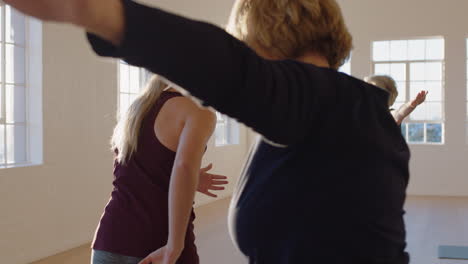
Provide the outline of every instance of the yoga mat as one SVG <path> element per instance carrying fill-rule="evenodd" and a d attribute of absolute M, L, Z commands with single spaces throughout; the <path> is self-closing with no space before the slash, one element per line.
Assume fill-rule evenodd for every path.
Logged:
<path fill-rule="evenodd" d="M 439 259 L 453 259 L 464 260 L 468 260 L 468 247 L 466 246 L 456 246 L 440 245 L 438 249 L 438 255 Z"/>

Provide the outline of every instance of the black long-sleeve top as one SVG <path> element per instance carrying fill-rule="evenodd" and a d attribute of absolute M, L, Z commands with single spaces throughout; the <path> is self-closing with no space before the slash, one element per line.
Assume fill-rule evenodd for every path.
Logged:
<path fill-rule="evenodd" d="M 123 0 L 126 20 L 124 39 L 118 48 L 90 33 L 89 38 L 94 49 L 99 55 L 123 58 L 130 64 L 143 67 L 163 76 L 184 89 L 203 102 L 251 127 L 263 136 L 244 171 L 234 196 L 230 214 L 230 228 L 235 243 L 251 263 L 264 264 L 309 263 L 363 263 L 408 264 L 408 256 L 405 252 L 405 229 L 403 219 L 403 207 L 408 179 L 409 150 L 396 124 L 386 108 L 387 96 L 386 92 L 362 81 L 336 71 L 292 60 L 272 61 L 261 58 L 243 43 L 216 26 L 171 14 L 158 9 L 147 7 L 128 0 Z"/>

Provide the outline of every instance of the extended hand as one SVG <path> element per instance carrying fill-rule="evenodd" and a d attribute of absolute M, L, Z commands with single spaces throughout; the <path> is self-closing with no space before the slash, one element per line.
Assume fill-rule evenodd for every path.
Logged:
<path fill-rule="evenodd" d="M 426 97 L 428 93 L 428 91 L 423 91 L 419 92 L 415 99 L 411 102 L 411 106 L 415 108 L 426 100 Z"/>
<path fill-rule="evenodd" d="M 225 188 L 221 186 L 228 184 L 227 177 L 225 176 L 208 173 L 208 171 L 212 169 L 213 165 L 209 164 L 207 167 L 200 169 L 199 184 L 197 190 L 197 191 L 206 195 L 212 197 L 216 198 L 218 196 L 209 191 L 211 190 L 215 191 L 224 190 Z"/>

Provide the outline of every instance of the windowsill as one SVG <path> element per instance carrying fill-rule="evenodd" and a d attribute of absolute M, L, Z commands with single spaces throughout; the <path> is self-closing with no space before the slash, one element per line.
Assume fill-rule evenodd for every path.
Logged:
<path fill-rule="evenodd" d="M 44 164 L 42 163 L 23 163 L 19 164 L 16 164 L 0 165 L 0 170 L 3 169 L 10 169 L 19 168 L 32 167 L 36 167 L 41 166 Z"/>
<path fill-rule="evenodd" d="M 411 142 L 407 142 L 408 145 L 421 146 L 445 146 L 445 143 L 423 143 Z"/>

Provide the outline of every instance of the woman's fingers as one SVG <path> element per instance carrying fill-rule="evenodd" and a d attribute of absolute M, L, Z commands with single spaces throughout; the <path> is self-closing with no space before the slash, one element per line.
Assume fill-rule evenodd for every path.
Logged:
<path fill-rule="evenodd" d="M 224 187 L 215 186 L 211 186 L 207 188 L 210 190 L 219 191 L 219 190 L 223 190 L 226 188 Z"/>
<path fill-rule="evenodd" d="M 224 185 L 229 183 L 228 181 L 224 181 L 214 180 L 210 183 L 213 185 Z"/>
<path fill-rule="evenodd" d="M 211 197 L 215 198 L 219 197 L 217 195 L 208 191 L 204 192 L 204 194 Z"/>
<path fill-rule="evenodd" d="M 214 174 L 207 174 L 213 179 L 219 180 L 223 179 L 227 179 L 227 176 L 220 175 Z"/>
<path fill-rule="evenodd" d="M 205 167 L 201 169 L 201 172 L 206 172 L 212 169 L 213 167 L 212 163 L 211 163 Z"/>

